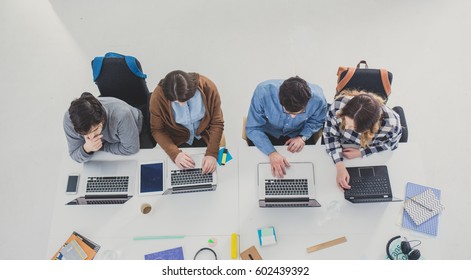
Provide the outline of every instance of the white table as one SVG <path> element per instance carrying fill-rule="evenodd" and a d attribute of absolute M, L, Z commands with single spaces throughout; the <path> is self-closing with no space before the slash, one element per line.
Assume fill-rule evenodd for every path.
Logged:
<path fill-rule="evenodd" d="M 57 190 L 48 249 L 48 256 L 52 256 L 74 230 L 102 246 L 96 258 L 143 259 L 145 254 L 173 248 L 183 245 L 185 259 L 192 259 L 195 252 L 202 247 L 208 247 L 208 238 L 215 238 L 219 241 L 214 249 L 218 254 L 220 259 L 230 259 L 230 234 L 238 231 L 238 196 L 237 161 L 233 160 L 225 165 L 218 167 L 218 186 L 216 191 L 186 194 L 142 196 L 138 194 L 136 184 L 133 198 L 121 205 L 88 205 L 68 206 L 64 204 L 83 194 L 84 190 L 80 190 L 77 195 L 65 195 L 65 186 L 68 174 L 75 172 L 80 173 L 83 166 L 66 157 L 61 173 L 61 177 L 58 181 Z M 161 160 L 166 161 L 167 157 L 162 149 L 158 147 L 148 150 L 142 150 L 134 156 L 118 156 L 101 152 L 95 154 L 93 160 L 122 160 L 135 159 L 140 163 Z M 185 238 L 137 241 L 132 238 L 144 236 L 185 236 Z M 152 211 L 145 215 L 140 212 L 140 208 L 143 203 L 148 203 L 152 205 Z M 188 148 L 187 153 L 204 153 L 205 148 Z M 136 177 L 139 173 L 139 168 L 137 168 Z"/>
<path fill-rule="evenodd" d="M 306 161 L 313 162 L 315 176 L 316 196 L 321 208 L 262 208 L 258 207 L 257 182 L 257 163 L 268 162 L 268 158 L 256 148 L 240 144 L 239 149 L 239 210 L 241 243 L 240 247 L 242 251 L 255 244 L 263 259 L 386 259 L 386 244 L 389 239 L 397 235 L 406 236 L 410 239 L 421 239 L 423 244 L 417 249 L 422 249 L 425 259 L 440 258 L 440 252 L 433 249 L 440 240 L 427 235 L 401 228 L 402 208 L 403 202 L 354 204 L 344 199 L 343 193 L 335 184 L 336 169 L 331 159 L 327 154 L 323 145 L 306 146 L 302 152 L 294 154 L 287 151 L 285 146 L 277 147 L 277 150 L 291 162 L 299 162 Z M 345 160 L 346 166 L 387 165 L 394 197 L 404 199 L 406 182 L 425 184 L 422 164 L 417 149 L 409 144 L 400 144 L 399 148 L 393 152 L 387 151 L 373 155 L 363 159 Z M 258 240 L 257 229 L 274 225 L 277 235 L 278 243 L 270 246 L 260 247 Z M 347 242 L 322 250 L 308 254 L 305 248 L 338 238 L 343 236 L 347 237 Z"/>

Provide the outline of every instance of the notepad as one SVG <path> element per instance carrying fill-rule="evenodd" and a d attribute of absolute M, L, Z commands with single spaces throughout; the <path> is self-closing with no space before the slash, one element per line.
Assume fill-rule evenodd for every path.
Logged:
<path fill-rule="evenodd" d="M 431 189 L 427 189 L 427 190 L 415 196 L 407 199 L 404 204 L 405 209 L 416 225 L 420 225 L 434 216 L 440 213 L 443 209 L 443 207 Z"/>
<path fill-rule="evenodd" d="M 412 218 L 409 214 L 407 210 L 404 209 L 403 213 L 402 226 L 405 228 L 424 233 L 436 236 L 438 231 L 438 223 L 440 215 L 436 214 L 418 225 Z M 414 199 L 410 203 L 418 202 L 422 204 L 423 203 L 417 200 L 415 201 L 415 197 L 429 190 L 434 194 L 437 200 L 440 200 L 441 190 L 421 185 L 408 182 L 406 186 L 406 190 L 405 199 L 406 203 L 412 198 Z"/>

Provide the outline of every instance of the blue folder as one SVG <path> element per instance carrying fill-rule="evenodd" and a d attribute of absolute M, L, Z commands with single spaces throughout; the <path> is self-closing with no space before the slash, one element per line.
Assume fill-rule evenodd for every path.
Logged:
<path fill-rule="evenodd" d="M 410 229 L 416 231 L 425 233 L 430 235 L 437 236 L 439 216 L 441 214 L 438 214 L 423 223 L 417 226 L 409 215 L 405 209 L 403 212 L 402 227 Z M 409 200 L 408 199 L 420 194 L 425 191 L 429 189 L 434 193 L 438 200 L 440 200 L 441 190 L 421 185 L 408 182 L 406 188 L 405 201 Z"/>

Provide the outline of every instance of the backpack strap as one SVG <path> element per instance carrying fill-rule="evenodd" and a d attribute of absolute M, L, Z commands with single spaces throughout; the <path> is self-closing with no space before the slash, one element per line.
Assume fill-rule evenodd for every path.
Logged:
<path fill-rule="evenodd" d="M 100 74 L 104 59 L 107 58 L 124 58 L 127 65 L 133 74 L 140 78 L 145 79 L 147 78 L 147 75 L 142 72 L 137 65 L 137 61 L 135 57 L 129 56 L 125 56 L 117 53 L 109 52 L 107 53 L 106 53 L 104 57 L 95 57 L 92 62 L 93 78 L 95 82 L 98 78 Z"/>
<path fill-rule="evenodd" d="M 338 93 L 343 89 L 353 76 L 355 72 L 356 68 L 352 67 L 339 67 L 337 74 L 338 78 L 338 81 L 336 89 L 337 93 Z M 340 75 L 346 70 L 347 72 L 344 77 L 340 80 Z"/>
<path fill-rule="evenodd" d="M 388 75 L 388 71 L 384 69 L 380 69 L 381 78 L 384 89 L 387 96 L 389 96 L 391 92 L 391 86 Z"/>

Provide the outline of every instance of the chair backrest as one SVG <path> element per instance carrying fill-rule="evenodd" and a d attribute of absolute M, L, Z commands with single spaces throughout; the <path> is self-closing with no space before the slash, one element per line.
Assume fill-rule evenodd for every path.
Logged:
<path fill-rule="evenodd" d="M 93 78 L 100 92 L 100 96 L 107 97 L 114 97 L 124 101 L 130 105 L 140 110 L 143 114 L 144 119 L 142 131 L 140 137 L 140 148 L 151 148 L 155 147 L 156 143 L 152 137 L 150 131 L 150 118 L 149 107 L 150 93 L 145 80 L 147 76 L 142 72 L 142 68 L 140 62 L 136 58 L 115 53 L 108 53 L 102 57 L 95 57 L 92 61 Z"/>
<path fill-rule="evenodd" d="M 139 107 L 148 103 L 149 93 L 150 95 L 145 79 L 146 75 L 142 73 L 142 69 L 138 60 L 130 56 L 126 56 L 114 53 L 108 53 L 103 57 L 95 57 L 92 64 L 94 80 L 100 92 L 101 96 L 110 97 L 114 97 L 122 100 L 135 107 Z"/>
<path fill-rule="evenodd" d="M 246 128 L 247 118 L 245 115 L 243 118 L 242 133 L 242 139 L 246 141 L 247 141 Z"/>

